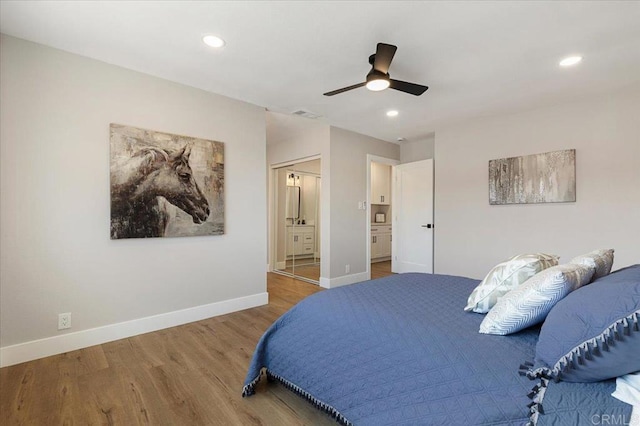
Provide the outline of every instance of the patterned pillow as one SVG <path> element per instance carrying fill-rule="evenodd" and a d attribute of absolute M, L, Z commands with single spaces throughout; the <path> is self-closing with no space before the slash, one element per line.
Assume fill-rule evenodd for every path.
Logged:
<path fill-rule="evenodd" d="M 528 280 L 522 285 L 503 296 L 489 312 L 480 325 L 480 333 L 489 334 L 505 335 L 513 333 L 543 321 L 553 306 L 560 300 L 572 291 L 588 283 L 593 275 L 595 269 L 583 265 L 575 264 L 567 264 L 551 267 L 540 272 Z"/>
<path fill-rule="evenodd" d="M 586 254 L 575 257 L 568 263 L 575 263 L 593 267 L 595 268 L 595 273 L 592 279 L 592 281 L 605 276 L 609 274 L 612 268 L 614 257 L 614 249 L 602 249 L 600 250 L 596 250 Z"/>
<path fill-rule="evenodd" d="M 536 364 L 543 366 L 536 371 L 546 373 L 548 377 L 555 377 L 572 382 L 594 382 L 619 376 L 640 370 L 640 274 L 640 265 L 635 265 L 612 273 L 571 294 L 557 304 L 550 312 L 541 330 L 536 349 Z"/>
<path fill-rule="evenodd" d="M 558 264 L 558 256 L 540 253 L 534 254 L 525 254 L 515 256 L 499 264 L 492 269 L 483 280 L 473 291 L 469 297 L 467 304 L 464 310 L 480 313 L 487 313 L 496 303 L 500 298 L 513 289 L 517 287 L 539 272 L 545 269 Z"/>

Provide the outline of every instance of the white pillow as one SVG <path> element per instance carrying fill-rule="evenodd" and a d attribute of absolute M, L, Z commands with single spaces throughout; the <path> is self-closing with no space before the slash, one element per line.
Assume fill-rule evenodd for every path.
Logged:
<path fill-rule="evenodd" d="M 607 275 L 611 272 L 614 259 L 614 249 L 602 249 L 600 250 L 596 250 L 586 254 L 578 256 L 570 260 L 570 263 L 575 263 L 593 267 L 595 271 L 592 281 Z"/>
<path fill-rule="evenodd" d="M 614 397 L 621 401 L 636 407 L 640 408 L 640 371 L 638 372 L 617 377 L 616 382 L 616 389 L 612 395 Z"/>
<path fill-rule="evenodd" d="M 550 267 L 558 264 L 558 256 L 540 253 L 533 254 L 524 254 L 515 256 L 495 266 L 472 292 L 468 299 L 467 304 L 464 310 L 480 313 L 487 313 L 496 303 L 499 299 L 513 289 L 517 287 L 539 272 Z"/>
<path fill-rule="evenodd" d="M 589 282 L 594 273 L 594 268 L 577 264 L 566 264 L 551 267 L 540 272 L 528 280 L 522 285 L 503 296 L 489 312 L 480 325 L 480 333 L 487 334 L 508 335 L 543 321 L 553 306 L 566 295 Z"/>

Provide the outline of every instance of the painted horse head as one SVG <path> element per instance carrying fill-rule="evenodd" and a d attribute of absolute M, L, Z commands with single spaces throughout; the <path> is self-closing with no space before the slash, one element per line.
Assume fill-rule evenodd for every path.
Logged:
<path fill-rule="evenodd" d="M 201 191 L 193 176 L 192 170 L 189 164 L 189 158 L 191 151 L 191 145 L 186 145 L 182 150 L 172 153 L 156 148 L 147 149 L 151 154 L 143 168 L 144 177 L 138 184 L 132 198 L 162 196 L 170 203 L 192 216 L 193 222 L 199 224 L 204 222 L 209 215 L 210 211 L 207 200 Z"/>

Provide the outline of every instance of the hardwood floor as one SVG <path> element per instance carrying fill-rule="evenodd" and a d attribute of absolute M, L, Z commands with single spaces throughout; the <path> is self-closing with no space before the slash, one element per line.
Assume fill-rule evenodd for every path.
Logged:
<path fill-rule="evenodd" d="M 241 398 L 242 384 L 256 343 L 271 323 L 301 299 L 323 289 L 315 285 L 276 274 L 268 274 L 267 285 L 270 299 L 268 305 L 66 353 L 0 369 L 0 425 L 68 425 L 79 424 L 138 425 L 334 425 L 334 421 L 307 402 L 277 383 L 267 383 L 266 379 L 261 380 L 253 397 Z M 390 274 L 390 261 L 372 264 L 372 279 Z"/>
<path fill-rule="evenodd" d="M 391 260 L 387 261 L 371 263 L 371 279 L 375 279 L 384 277 L 392 274 L 391 269 Z"/>
<path fill-rule="evenodd" d="M 254 396 L 242 399 L 241 390 L 248 365 L 257 341 L 269 325 L 290 307 L 304 297 L 322 290 L 318 286 L 270 273 L 268 279 L 269 304 L 264 306 L 96 346 L 0 369 L 0 425 L 62 425 L 85 424 L 128 425 L 335 425 L 334 421 L 306 401 L 277 383 L 267 383 L 266 379 L 261 380 Z"/>
<path fill-rule="evenodd" d="M 302 277 L 318 281 L 320 277 L 320 263 L 303 264 L 296 265 L 295 270 L 296 274 Z M 391 260 L 387 261 L 371 263 L 371 279 L 381 278 L 392 274 L 391 269 Z M 294 271 L 292 267 L 288 265 L 284 272 L 293 273 Z"/>

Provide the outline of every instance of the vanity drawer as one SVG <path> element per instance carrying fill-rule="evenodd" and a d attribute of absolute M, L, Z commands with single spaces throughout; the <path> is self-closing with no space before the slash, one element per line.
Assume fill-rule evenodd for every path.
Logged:
<path fill-rule="evenodd" d="M 390 225 L 386 225 L 382 226 L 378 225 L 374 226 L 372 224 L 371 229 L 371 233 L 383 233 L 392 232 L 392 226 Z"/>

